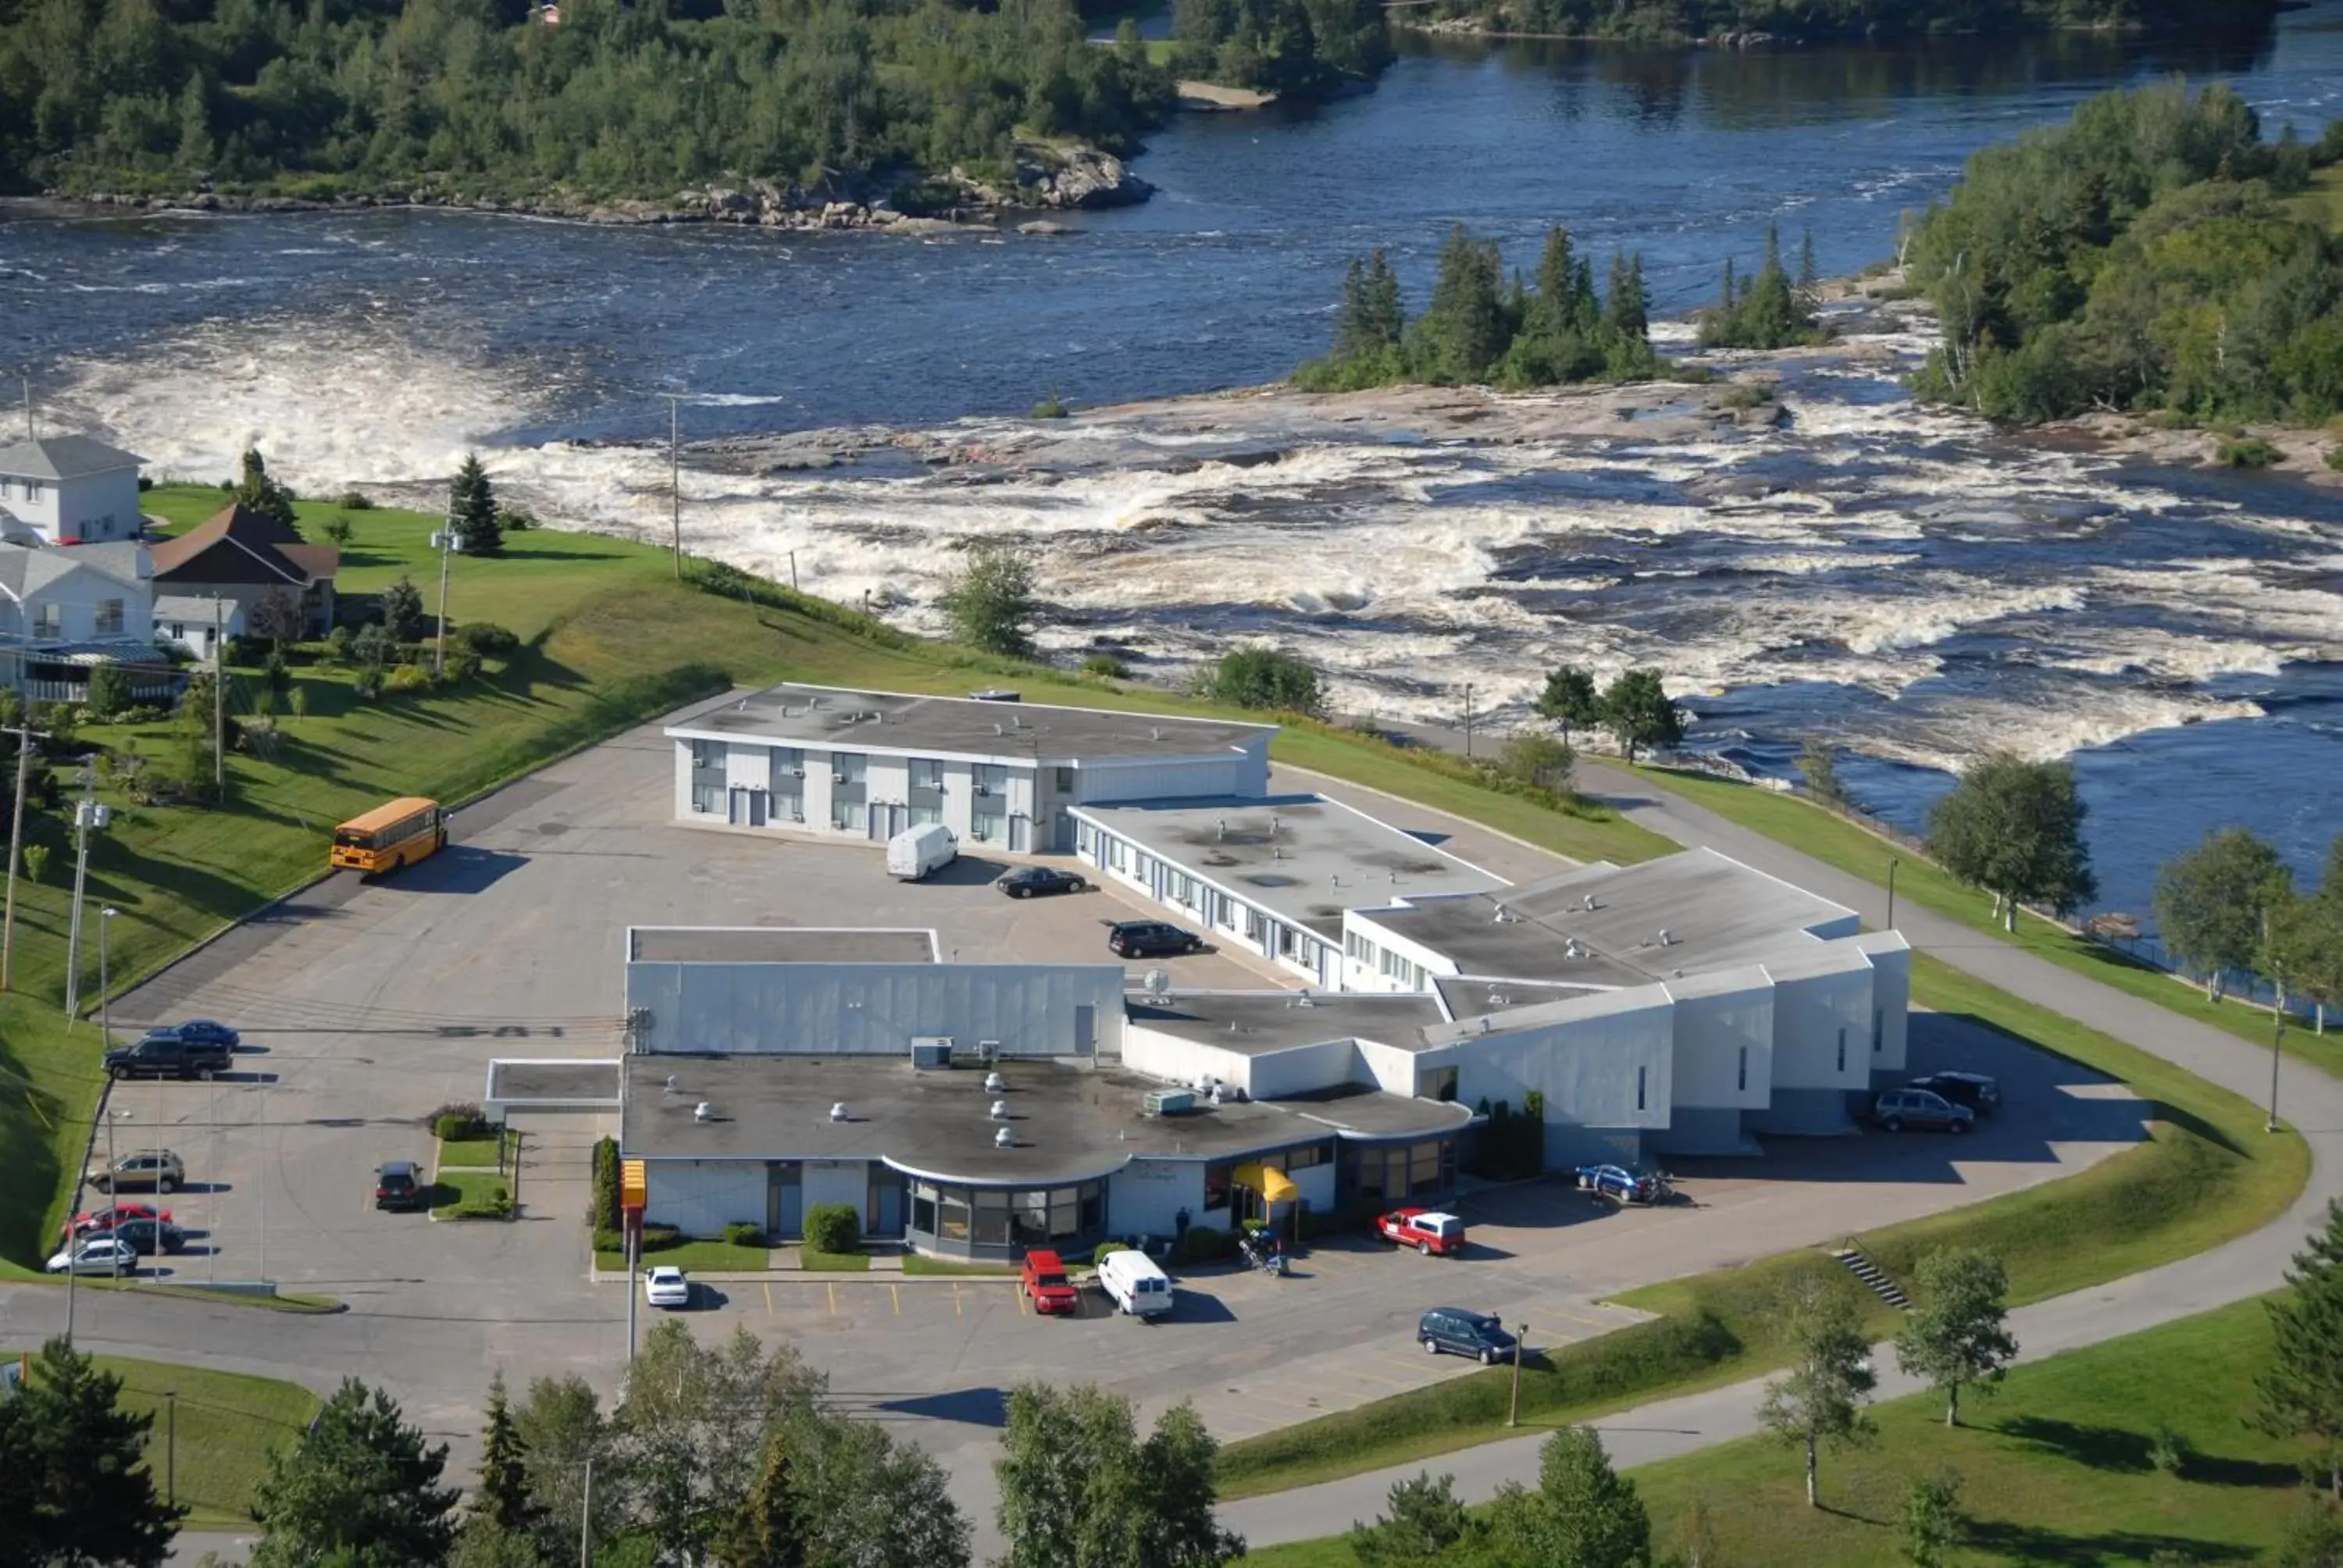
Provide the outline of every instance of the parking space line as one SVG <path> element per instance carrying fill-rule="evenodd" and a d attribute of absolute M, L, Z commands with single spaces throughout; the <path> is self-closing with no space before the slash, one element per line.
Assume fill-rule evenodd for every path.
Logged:
<path fill-rule="evenodd" d="M 762 1289 L 769 1316 L 774 1315 L 774 1306 L 770 1290 L 769 1281 L 762 1283 Z"/>
<path fill-rule="evenodd" d="M 1021 1289 L 1012 1292 L 1021 1317 L 1026 1315 L 1027 1310 L 1024 1292 Z"/>
<path fill-rule="evenodd" d="M 837 1302 L 835 1282 L 826 1282 L 826 1288 L 828 1294 L 830 1315 L 833 1316 L 837 1315 Z"/>
<path fill-rule="evenodd" d="M 890 1282 L 888 1285 L 894 1315 L 900 1317 L 900 1288 L 897 1282 Z"/>
<path fill-rule="evenodd" d="M 951 1287 L 951 1292 L 956 1320 L 962 1315 L 963 1300 L 959 1285 L 956 1281 Z"/>

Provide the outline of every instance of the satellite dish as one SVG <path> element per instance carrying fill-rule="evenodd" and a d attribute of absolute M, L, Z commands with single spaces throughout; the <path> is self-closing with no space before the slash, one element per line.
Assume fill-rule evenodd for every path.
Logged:
<path fill-rule="evenodd" d="M 1144 989 L 1151 997 L 1161 998 L 1169 994 L 1172 984 L 1172 977 L 1166 968 L 1155 967 L 1147 971 L 1142 980 Z"/>

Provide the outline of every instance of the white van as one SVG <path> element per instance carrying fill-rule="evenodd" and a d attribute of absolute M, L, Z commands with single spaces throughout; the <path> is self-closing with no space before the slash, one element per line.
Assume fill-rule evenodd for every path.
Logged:
<path fill-rule="evenodd" d="M 891 838 L 887 844 L 887 862 L 889 873 L 902 880 L 919 880 L 957 859 L 958 851 L 956 836 L 947 828 L 940 824 L 927 824 L 909 829 Z"/>
<path fill-rule="evenodd" d="M 1122 1313 L 1145 1318 L 1171 1312 L 1173 1304 L 1172 1283 L 1160 1267 L 1142 1252 L 1127 1250 L 1110 1253 L 1096 1265 L 1100 1286 Z"/>

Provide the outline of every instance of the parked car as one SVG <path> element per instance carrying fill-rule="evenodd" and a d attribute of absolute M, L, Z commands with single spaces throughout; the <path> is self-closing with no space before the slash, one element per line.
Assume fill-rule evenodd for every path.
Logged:
<path fill-rule="evenodd" d="M 646 1304 L 655 1307 L 675 1309 L 689 1307 L 691 1298 L 691 1287 L 684 1270 L 674 1265 L 661 1265 L 649 1269 L 644 1277 Z"/>
<path fill-rule="evenodd" d="M 1873 1109 L 1873 1119 L 1885 1131 L 1896 1132 L 1908 1128 L 1939 1130 L 1960 1135 L 1971 1130 L 1976 1114 L 1966 1105 L 1957 1104 L 1931 1091 L 1906 1088 L 1879 1094 Z"/>
<path fill-rule="evenodd" d="M 930 823 L 910 829 L 890 838 L 886 848 L 887 869 L 891 876 L 903 880 L 919 880 L 957 859 L 959 853 L 957 837 L 941 824 Z"/>
<path fill-rule="evenodd" d="M 391 1161 L 378 1166 L 374 1193 L 374 1206 L 378 1210 L 412 1210 L 424 1206 L 426 1191 L 417 1164 L 410 1161 Z"/>
<path fill-rule="evenodd" d="M 166 1218 L 127 1220 L 118 1222 L 110 1232 L 113 1237 L 126 1243 L 138 1254 L 148 1257 L 159 1252 L 176 1254 L 184 1250 L 186 1243 L 185 1231 Z"/>
<path fill-rule="evenodd" d="M 1008 897 L 1021 899 L 1047 894 L 1079 892 L 1086 889 L 1089 883 L 1081 876 L 1054 867 L 1025 866 L 1011 870 L 995 883 Z"/>
<path fill-rule="evenodd" d="M 1578 1189 L 1621 1204 L 1651 1204 L 1665 1201 L 1672 1194 L 1665 1178 L 1656 1173 L 1634 1173 L 1617 1164 L 1597 1164 L 1579 1167 L 1574 1171 Z"/>
<path fill-rule="evenodd" d="M 1422 1254 L 1451 1256 L 1463 1252 L 1467 1241 L 1464 1222 L 1457 1216 L 1443 1211 L 1407 1207 L 1380 1215 L 1376 1221 L 1376 1231 L 1383 1239 L 1401 1246 L 1412 1246 Z"/>
<path fill-rule="evenodd" d="M 1468 1356 L 1488 1365 L 1513 1355 L 1516 1341 L 1495 1316 L 1465 1309 L 1439 1308 L 1424 1312 L 1419 1322 L 1418 1341 L 1428 1353 L 1452 1353 Z"/>
<path fill-rule="evenodd" d="M 118 1155 L 109 1166 L 101 1165 L 85 1172 L 85 1182 L 102 1191 L 151 1190 L 168 1194 L 186 1183 L 186 1171 L 180 1157 L 172 1151 L 148 1149 Z"/>
<path fill-rule="evenodd" d="M 135 1220 L 171 1220 L 169 1210 L 159 1211 L 146 1204 L 132 1202 L 85 1212 L 73 1217 L 65 1229 L 70 1235 L 91 1236 L 110 1232 L 122 1223 Z"/>
<path fill-rule="evenodd" d="M 1098 1264 L 1098 1280 L 1102 1290 L 1122 1313 L 1148 1318 L 1171 1312 L 1173 1305 L 1172 1283 L 1159 1266 L 1143 1252 L 1127 1250 L 1110 1253 Z"/>
<path fill-rule="evenodd" d="M 1020 1287 L 1040 1314 L 1049 1315 L 1071 1315 L 1079 1312 L 1079 1297 L 1067 1277 L 1061 1259 L 1054 1251 L 1036 1250 L 1025 1253 Z"/>
<path fill-rule="evenodd" d="M 232 1050 L 240 1044 L 240 1036 L 236 1030 L 215 1020 L 191 1020 L 171 1026 L 166 1030 L 149 1030 L 149 1034 L 168 1032 L 192 1044 L 211 1045 Z"/>
<path fill-rule="evenodd" d="M 1996 1080 L 1989 1075 L 1964 1070 L 1943 1070 L 1910 1081 L 1905 1087 L 1934 1092 L 1956 1104 L 1966 1106 L 1979 1115 L 1988 1115 L 1997 1111 L 2001 1104 L 2001 1092 Z"/>
<path fill-rule="evenodd" d="M 103 1056 L 104 1068 L 113 1078 L 149 1077 L 210 1078 L 216 1072 L 227 1070 L 233 1059 L 228 1046 L 186 1040 L 172 1030 L 152 1030 L 130 1046 L 109 1049 Z"/>
<path fill-rule="evenodd" d="M 128 1243 L 111 1236 L 100 1236 L 76 1243 L 46 1260 L 46 1271 L 54 1273 L 96 1274 L 116 1276 L 136 1271 L 139 1256 Z"/>
<path fill-rule="evenodd" d="M 1107 944 L 1111 951 L 1119 957 L 1134 958 L 1190 953 L 1202 950 L 1203 943 L 1198 936 L 1169 922 L 1155 920 L 1120 921 L 1111 926 Z"/>

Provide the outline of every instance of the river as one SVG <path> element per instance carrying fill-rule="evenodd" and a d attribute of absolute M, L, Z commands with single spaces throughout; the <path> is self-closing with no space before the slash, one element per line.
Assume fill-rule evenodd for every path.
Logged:
<path fill-rule="evenodd" d="M 689 438 L 880 423 L 977 447 L 1022 435 L 1021 411 L 1051 388 L 1086 406 L 1265 382 L 1322 347 L 1345 258 L 1385 244 L 1419 303 L 1445 226 L 1461 220 L 1527 269 L 1546 224 L 1563 221 L 1598 256 L 1639 251 L 1662 315 L 1696 307 L 1728 254 L 1754 264 L 1768 224 L 1812 236 L 1825 271 L 1852 270 L 1893 250 L 1899 214 L 1942 192 L 1975 147 L 2061 116 L 2091 92 L 2173 71 L 2230 80 L 2271 120 L 2316 131 L 2343 101 L 2343 0 L 2325 0 L 2239 40 L 2192 45 L 2075 36 L 1992 45 L 1704 53 L 1412 39 L 1376 91 L 1312 109 L 1182 118 L 1136 165 L 1161 194 L 1060 237 L 780 235 L 703 228 L 625 229 L 443 213 L 84 217 L 0 213 L 0 370 L 20 362 L 52 422 L 101 428 L 171 474 L 215 478 L 248 442 L 306 488 L 415 485 L 480 445 L 500 481 L 563 520 L 625 531 L 664 526 L 666 393 L 679 393 Z M 1279 637 L 1323 662 L 1346 706 L 1453 719 L 1468 680 L 1505 723 L 1554 659 L 1658 662 L 1700 718 L 1695 742 L 1756 771 L 1783 771 L 1803 737 L 1841 747 L 1845 781 L 1875 811 L 1916 826 L 1959 759 L 1988 745 L 2075 758 L 2089 800 L 2105 907 L 2144 909 L 2157 862 L 2222 822 L 2254 825 L 2311 869 L 2343 812 L 2343 498 L 2288 480 L 2129 468 L 2110 459 L 2016 446 L 1965 419 L 1913 409 L 1895 379 L 1926 344 L 1914 332 L 1867 331 L 1856 355 L 1794 373 L 1786 428 L 1684 444 L 1619 435 L 1496 450 L 1378 431 L 1292 430 L 1265 467 L 1208 461 L 1226 444 L 1114 416 L 1080 416 L 1055 457 L 970 482 L 899 460 L 762 476 L 699 461 L 686 474 L 687 530 L 695 548 L 785 576 L 922 627 L 956 543 L 998 533 L 1041 547 L 1051 647 L 1117 646 L 1169 670 L 1242 633 Z"/>

